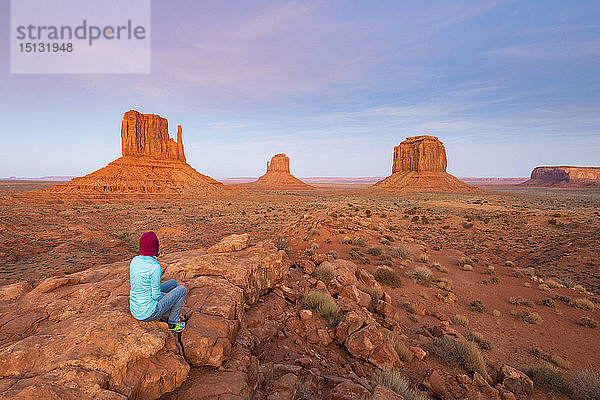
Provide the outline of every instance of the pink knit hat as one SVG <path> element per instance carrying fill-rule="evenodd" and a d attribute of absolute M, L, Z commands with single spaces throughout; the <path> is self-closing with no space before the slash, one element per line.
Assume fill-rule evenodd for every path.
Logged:
<path fill-rule="evenodd" d="M 146 256 L 157 256 L 159 251 L 159 242 L 156 234 L 152 231 L 143 234 L 140 239 L 139 244 L 139 254 Z"/>

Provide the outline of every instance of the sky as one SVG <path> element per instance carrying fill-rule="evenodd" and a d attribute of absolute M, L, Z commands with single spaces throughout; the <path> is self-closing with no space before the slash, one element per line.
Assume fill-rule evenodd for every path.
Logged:
<path fill-rule="evenodd" d="M 188 163 L 200 172 L 218 178 L 263 175 L 266 163 L 275 153 L 287 153 L 294 176 L 385 176 L 390 174 L 393 148 L 408 136 L 427 134 L 439 137 L 446 147 L 449 172 L 457 176 L 525 177 L 538 165 L 600 166 L 600 2 L 592 1 L 312 1 L 152 1 L 151 74 L 11 74 L 9 56 L 10 12 L 8 0 L 0 0 L 0 54 L 0 177 L 18 176 L 81 175 L 94 171 L 121 155 L 120 128 L 123 114 L 131 109 L 167 117 L 172 137 L 181 123 Z"/>

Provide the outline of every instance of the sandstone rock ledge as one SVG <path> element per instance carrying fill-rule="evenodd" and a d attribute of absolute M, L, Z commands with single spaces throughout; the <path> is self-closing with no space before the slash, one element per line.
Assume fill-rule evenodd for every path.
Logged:
<path fill-rule="evenodd" d="M 163 269 L 163 280 L 174 278 L 187 286 L 188 295 L 182 314 L 188 325 L 180 337 L 170 334 L 165 323 L 156 321 L 148 323 L 138 322 L 129 313 L 129 262 L 121 262 L 94 267 L 68 276 L 48 278 L 37 286 L 22 282 L 0 288 L 0 398 L 37 399 L 154 399 L 179 387 L 188 377 L 190 367 L 222 367 L 224 383 L 234 378 L 238 389 L 254 379 L 250 376 L 257 361 L 235 343 L 244 308 L 255 302 L 285 276 L 288 266 L 287 255 L 266 241 L 256 245 L 236 252 L 209 254 L 199 250 L 173 253 L 160 258 Z M 207 379 L 214 378 L 214 370 L 207 369 Z M 218 385 L 213 385 L 216 399 L 220 397 Z M 228 368 L 238 369 L 228 375 Z M 226 361 L 227 369 L 221 366 Z"/>

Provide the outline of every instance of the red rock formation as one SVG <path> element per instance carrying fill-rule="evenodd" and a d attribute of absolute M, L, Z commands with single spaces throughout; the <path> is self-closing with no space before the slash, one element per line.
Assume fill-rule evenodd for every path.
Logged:
<path fill-rule="evenodd" d="M 390 191 L 408 191 L 475 191 L 475 188 L 460 181 L 450 174 L 446 173 L 447 161 L 445 149 L 442 143 L 437 137 L 423 135 L 421 136 L 409 137 L 398 146 L 394 147 L 392 171 L 392 175 L 376 183 L 372 188 Z"/>
<path fill-rule="evenodd" d="M 236 189 L 228 187 L 205 175 L 199 173 L 186 163 L 182 135 L 182 127 L 178 124 L 177 142 L 169 137 L 167 120 L 155 114 L 142 114 L 131 109 L 124 115 L 121 128 L 122 148 L 122 156 L 101 169 L 82 177 L 75 178 L 65 184 L 52 187 L 47 191 L 66 193 L 114 193 L 192 195 L 196 196 L 240 193 Z"/>
<path fill-rule="evenodd" d="M 564 166 L 542 166 L 534 169 L 531 174 L 531 178 L 527 181 L 522 183 L 523 186 L 538 187 L 567 187 L 582 188 L 589 187 L 591 188 L 600 187 L 600 167 L 586 167 Z"/>
<path fill-rule="evenodd" d="M 271 190 L 311 190 L 315 188 L 307 184 L 295 177 L 290 173 L 289 158 L 283 152 L 272 157 L 271 161 L 267 163 L 266 173 L 256 181 L 250 183 L 239 185 L 250 189 Z"/>

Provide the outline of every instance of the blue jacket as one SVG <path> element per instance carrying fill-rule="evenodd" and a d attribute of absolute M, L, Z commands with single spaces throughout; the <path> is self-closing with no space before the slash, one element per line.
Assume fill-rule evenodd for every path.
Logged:
<path fill-rule="evenodd" d="M 161 270 L 160 264 L 154 257 L 138 255 L 131 260 L 130 267 L 130 309 L 131 313 L 136 319 L 141 320 L 148 318 L 155 310 L 158 302 L 162 297 L 160 288 Z"/>

